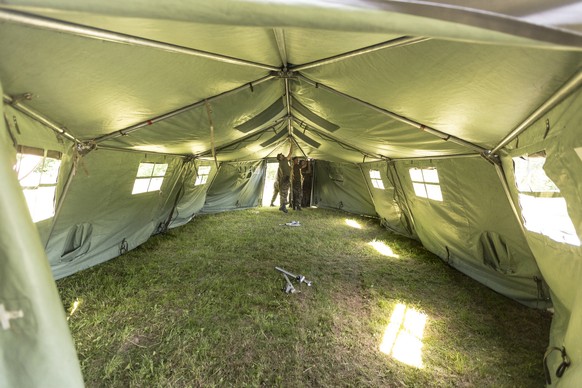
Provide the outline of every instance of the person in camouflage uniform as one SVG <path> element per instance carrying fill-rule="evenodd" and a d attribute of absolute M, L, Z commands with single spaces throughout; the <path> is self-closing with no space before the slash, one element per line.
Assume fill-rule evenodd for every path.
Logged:
<path fill-rule="evenodd" d="M 301 210 L 302 194 L 303 196 L 302 186 L 303 180 L 301 166 L 299 157 L 293 157 L 292 183 L 292 200 L 293 210 Z"/>
<path fill-rule="evenodd" d="M 281 152 L 277 155 L 277 159 L 279 164 L 278 177 L 280 174 L 281 178 L 279 186 L 280 204 L 279 210 L 283 211 L 285 213 L 289 212 L 286 207 L 290 184 L 291 166 L 290 168 L 289 161 L 294 149 L 294 145 L 290 137 L 289 139 L 290 145 L 290 149 L 288 155 L 284 156 Z"/>
<path fill-rule="evenodd" d="M 277 176 L 273 187 L 273 194 L 272 199 L 270 203 L 270 206 L 273 207 L 276 205 L 274 204 L 276 199 L 279 194 L 280 190 L 281 173 L 281 169 L 279 168 L 277 172 Z"/>

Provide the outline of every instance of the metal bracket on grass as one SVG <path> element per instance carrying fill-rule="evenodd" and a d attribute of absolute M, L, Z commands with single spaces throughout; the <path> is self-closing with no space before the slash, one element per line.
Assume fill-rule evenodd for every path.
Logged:
<path fill-rule="evenodd" d="M 287 293 L 293 293 L 297 292 L 290 280 L 290 278 L 295 279 L 299 284 L 304 283 L 308 285 L 306 286 L 310 286 L 312 285 L 312 281 L 306 279 L 305 276 L 301 275 L 296 275 L 285 270 L 279 267 L 275 267 L 276 270 L 282 273 L 286 281 L 286 286 L 283 290 Z"/>

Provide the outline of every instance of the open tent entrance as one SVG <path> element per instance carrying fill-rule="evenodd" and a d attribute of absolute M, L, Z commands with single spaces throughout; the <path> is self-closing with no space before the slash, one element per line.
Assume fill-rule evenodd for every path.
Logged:
<path fill-rule="evenodd" d="M 278 162 L 267 162 L 267 168 L 265 177 L 265 181 L 262 199 L 262 206 L 266 207 L 270 206 L 274 193 L 274 185 L 276 180 L 278 168 Z M 278 194 L 273 202 L 275 206 L 279 206 L 280 202 Z"/>

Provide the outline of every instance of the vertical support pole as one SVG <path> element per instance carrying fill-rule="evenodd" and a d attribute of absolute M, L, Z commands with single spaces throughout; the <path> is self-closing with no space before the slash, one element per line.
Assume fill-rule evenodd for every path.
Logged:
<path fill-rule="evenodd" d="M 45 251 L 47 248 L 49 243 L 55 227 L 63 205 L 68 192 L 72 182 L 73 178 L 76 174 L 77 170 L 77 165 L 82 156 L 77 152 L 76 148 L 76 144 L 74 144 L 73 147 L 74 148 L 72 161 L 72 165 L 66 180 L 65 184 L 57 202 L 54 215 L 52 220 L 50 229 L 45 242 Z"/>
<path fill-rule="evenodd" d="M 399 176 L 396 170 L 395 163 L 388 161 L 387 164 L 387 175 L 392 177 L 391 183 L 393 184 L 395 192 L 398 193 L 398 189 L 402 192 L 402 202 L 401 200 L 398 205 L 405 208 L 400 210 L 405 211 L 406 216 L 409 218 L 411 224 L 412 230 L 410 230 L 411 236 L 416 230 L 416 225 L 413 214 L 409 206 L 409 203 Z M 398 188 L 396 183 L 398 183 Z"/>
<path fill-rule="evenodd" d="M 310 201 L 310 207 L 313 206 L 314 193 L 315 183 L 316 182 L 315 177 L 315 171 L 316 161 L 314 160 L 309 161 L 309 162 L 311 165 L 311 182 Z"/>
<path fill-rule="evenodd" d="M 369 185 L 368 180 L 360 163 L 358 166 L 362 174 L 363 178 L 365 182 L 366 187 L 370 196 L 372 203 L 375 209 L 376 213 L 378 213 L 376 209 L 376 205 L 372 191 Z"/>
<path fill-rule="evenodd" d="M 517 221 L 524 236 L 526 236 L 526 231 L 516 205 L 510 191 L 509 185 L 502 166 L 498 164 L 494 164 L 496 171 L 501 183 L 502 187 L 511 207 L 513 213 Z"/>

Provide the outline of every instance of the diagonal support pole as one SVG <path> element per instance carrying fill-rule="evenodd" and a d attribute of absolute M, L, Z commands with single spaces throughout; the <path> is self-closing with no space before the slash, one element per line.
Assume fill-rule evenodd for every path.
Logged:
<path fill-rule="evenodd" d="M 292 67 L 291 70 L 296 71 L 301 71 L 337 62 L 362 55 L 389 48 L 402 47 L 430 40 L 430 38 L 424 37 L 411 37 L 405 36 L 388 41 L 352 51 L 327 58 Z"/>
<path fill-rule="evenodd" d="M 480 153 L 484 154 L 489 151 L 480 146 L 432 128 L 408 118 L 379 107 L 347 94 L 320 83 L 314 81 L 301 74 L 297 74 L 297 76 L 307 83 L 317 88 L 320 88 L 358 103 L 386 116 L 414 127 L 442 139 L 443 140 L 452 142 L 479 152 Z"/>
<path fill-rule="evenodd" d="M 578 69 L 574 76 L 572 77 L 561 87 L 546 101 L 533 112 L 519 125 L 510 133 L 496 146 L 487 153 L 491 155 L 494 155 L 502 148 L 508 144 L 537 120 L 563 100 L 582 85 L 582 69 Z"/>
<path fill-rule="evenodd" d="M 94 142 L 98 144 L 118 137 L 127 135 L 143 128 L 193 109 L 203 106 L 207 102 L 214 101 L 227 96 L 231 95 L 248 88 L 253 87 L 275 78 L 272 74 L 259 79 L 214 96 L 196 102 L 178 109 L 131 126 L 121 130 L 115 131 L 106 135 L 101 136 L 94 139 Z"/>
<path fill-rule="evenodd" d="M 236 140 L 220 146 L 215 148 L 217 152 L 228 148 L 241 142 L 245 141 L 254 137 L 259 136 L 270 130 L 274 129 L 278 125 L 282 123 L 286 118 L 284 117 L 277 120 L 270 126 L 260 130 L 254 133 L 249 134 L 243 137 Z M 204 157 L 209 155 L 212 151 L 210 150 L 206 150 L 195 155 L 196 158 Z"/>
<path fill-rule="evenodd" d="M 286 70 L 288 66 L 288 57 L 286 48 L 286 44 L 284 30 L 280 28 L 274 28 L 273 31 L 278 49 L 283 69 Z"/>
<path fill-rule="evenodd" d="M 292 118 L 301 128 L 305 128 L 312 132 L 316 133 L 318 135 L 323 138 L 327 138 L 349 149 L 353 150 L 362 154 L 362 155 L 371 157 L 376 159 L 387 160 L 392 160 L 386 156 L 380 155 L 376 155 L 361 149 L 352 145 L 350 145 L 340 140 L 335 137 L 321 131 L 310 125 L 309 125 L 302 121 L 294 117 Z"/>
<path fill-rule="evenodd" d="M 135 46 L 146 47 L 165 51 L 199 57 L 225 63 L 273 71 L 280 70 L 277 67 L 218 54 L 153 40 L 142 38 L 135 36 L 87 26 L 83 25 L 17 11 L 9 10 L 0 10 L 0 21 L 19 24 L 41 29 L 64 33 L 100 40 Z"/>
<path fill-rule="evenodd" d="M 81 141 L 66 131 L 66 128 L 62 126 L 57 124 L 43 115 L 28 107 L 23 104 L 15 99 L 5 94 L 4 93 L 3 98 L 4 102 L 27 116 L 40 123 L 46 126 L 58 134 L 63 136 L 77 144 L 83 143 Z"/>

